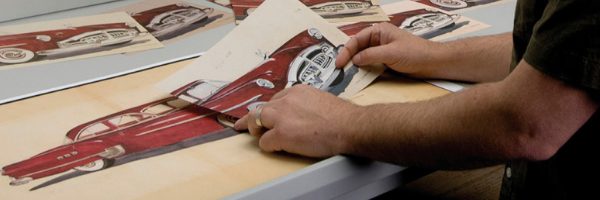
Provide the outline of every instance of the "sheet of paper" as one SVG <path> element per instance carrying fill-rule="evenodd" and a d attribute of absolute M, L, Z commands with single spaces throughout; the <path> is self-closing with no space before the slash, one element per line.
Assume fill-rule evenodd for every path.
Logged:
<path fill-rule="evenodd" d="M 298 0 L 303 4 L 330 22 L 348 22 L 371 21 L 387 21 L 389 20 L 379 5 L 378 0 Z M 254 12 L 256 8 L 262 4 L 265 0 L 231 0 L 230 3 L 235 15 L 237 23 L 241 23 L 244 19 Z"/>
<path fill-rule="evenodd" d="M 123 7 L 107 11 L 106 13 L 118 12 L 123 11 L 129 14 L 159 40 L 164 44 L 212 29 L 233 22 L 233 14 L 209 7 L 176 0 L 147 0 Z"/>
<path fill-rule="evenodd" d="M 13 68 L 72 60 L 107 55 L 141 51 L 164 47 L 156 38 L 147 33 L 146 29 L 125 12 L 116 13 L 94 15 L 82 17 L 34 23 L 0 27 L 0 70 Z"/>
<path fill-rule="evenodd" d="M 517 0 L 411 0 L 422 4 L 427 5 L 441 9 L 446 11 L 459 12 L 463 12 L 469 10 L 476 9 L 485 6 L 490 6 L 495 4 L 509 2 L 513 2 Z"/>
<path fill-rule="evenodd" d="M 177 124 L 152 122 L 126 127 L 114 132 L 76 141 L 70 144 L 110 143 L 122 146 L 125 151 L 123 155 L 115 158 L 112 166 L 101 170 L 88 172 L 75 170 L 66 163 L 86 157 L 86 149 L 94 149 L 93 145 L 69 149 L 68 154 L 41 154 L 64 144 L 70 146 L 65 135 L 77 127 L 109 115 L 162 99 L 172 97 L 157 89 L 152 85 L 184 66 L 190 61 L 183 61 L 78 87 L 55 92 L 7 104 L 0 105 L 0 138 L 0 166 L 8 173 L 6 166 L 26 160 L 36 160 L 49 165 L 38 164 L 20 170 L 40 173 L 55 170 L 61 163 L 51 161 L 60 159 L 67 168 L 65 172 L 55 172 L 32 180 L 26 184 L 15 186 L 8 185 L 12 180 L 7 176 L 0 176 L 0 199 L 47 200 L 81 199 L 92 200 L 124 200 L 205 199 L 219 199 L 303 168 L 319 160 L 296 156 L 274 153 L 266 153 L 260 150 L 257 138 L 244 133 L 211 142 L 201 143 L 206 135 L 160 147 L 154 142 L 147 141 L 148 137 L 156 137 L 167 134 L 167 130 L 178 129 Z M 138 127 L 157 126 L 165 126 L 149 134 Z M 170 132 L 172 140 L 191 131 Z M 147 144 L 155 145 L 142 152 L 132 153 Z M 204 130 L 205 126 L 195 126 L 193 130 Z M 176 117 L 166 121 L 183 121 Z M 40 159 L 50 156 L 50 160 Z M 115 136 L 123 139 L 113 140 Z"/>
<path fill-rule="evenodd" d="M 395 3 L 383 5 L 382 8 L 389 17 L 391 23 L 402 29 L 424 38 L 436 41 L 442 40 L 473 32 L 490 27 L 489 25 L 483 23 L 457 14 L 451 13 L 422 4 L 410 1 L 401 1 Z M 379 22 L 359 22 L 357 23 L 336 23 L 337 26 L 348 35 L 353 35 L 361 30 Z"/>
<path fill-rule="evenodd" d="M 160 89 L 202 106 L 222 112 L 227 110 L 236 109 L 235 117 L 242 115 L 258 104 L 269 100 L 274 93 L 294 84 L 307 84 L 325 90 L 334 90 L 341 98 L 347 98 L 355 94 L 369 84 L 386 68 L 382 65 L 374 66 L 365 66 L 358 68 L 350 63 L 342 70 L 334 70 L 334 63 L 338 50 L 349 38 L 337 28 L 296 0 L 267 0 L 249 17 L 201 57 L 156 85 Z M 269 74 L 270 77 L 259 77 L 250 74 Z"/>

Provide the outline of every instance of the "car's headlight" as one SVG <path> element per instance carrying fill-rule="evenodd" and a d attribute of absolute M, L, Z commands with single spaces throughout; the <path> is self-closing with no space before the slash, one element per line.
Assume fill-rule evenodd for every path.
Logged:
<path fill-rule="evenodd" d="M 36 36 L 36 39 L 44 42 L 47 42 L 51 40 L 51 37 L 47 35 L 40 35 Z"/>

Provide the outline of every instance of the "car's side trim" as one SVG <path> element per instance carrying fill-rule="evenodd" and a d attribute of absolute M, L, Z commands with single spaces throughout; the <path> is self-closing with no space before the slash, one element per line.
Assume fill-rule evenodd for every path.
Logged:
<path fill-rule="evenodd" d="M 27 45 L 26 43 L 22 43 L 18 44 L 14 44 L 10 45 L 0 46 L 0 48 L 6 48 L 9 47 L 7 48 L 14 47 L 15 47 Z"/>
<path fill-rule="evenodd" d="M 239 104 L 229 108 L 221 111 L 223 113 L 225 113 L 238 108 L 251 102 L 256 101 L 261 97 L 264 95 L 260 94 L 258 95 L 257 95 Z"/>
<path fill-rule="evenodd" d="M 215 112 L 211 113 L 203 115 L 196 117 L 183 121 L 177 123 L 171 124 L 167 126 L 159 127 L 161 128 L 151 130 L 134 135 L 137 136 L 141 136 L 155 132 L 161 130 L 175 126 L 186 123 L 192 121 L 209 116 L 217 113 L 218 112 Z"/>

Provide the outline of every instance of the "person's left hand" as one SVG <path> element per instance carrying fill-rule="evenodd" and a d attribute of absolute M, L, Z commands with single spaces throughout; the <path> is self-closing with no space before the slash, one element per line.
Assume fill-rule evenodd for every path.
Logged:
<path fill-rule="evenodd" d="M 252 135 L 260 137 L 259 144 L 260 148 L 268 152 L 281 151 L 313 157 L 328 157 L 342 153 L 344 142 L 344 134 L 351 122 L 351 114 L 358 106 L 351 103 L 329 93 L 304 85 L 297 85 L 290 88 L 286 89 L 274 95 L 270 101 L 259 108 L 252 110 L 245 116 L 239 119 L 235 124 L 234 128 L 237 130 L 248 130 Z M 262 109 L 259 117 L 264 127 L 259 127 L 255 120 L 256 113 L 261 107 Z"/>

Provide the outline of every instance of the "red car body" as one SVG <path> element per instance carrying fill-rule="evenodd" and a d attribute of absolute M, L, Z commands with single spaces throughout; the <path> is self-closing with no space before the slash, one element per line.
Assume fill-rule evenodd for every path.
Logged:
<path fill-rule="evenodd" d="M 318 14 L 322 16 L 340 15 L 349 14 L 355 14 L 360 13 L 366 10 L 371 8 L 373 5 L 370 0 L 300 0 L 302 3 Z M 230 0 L 236 19 L 243 19 L 256 9 L 264 0 Z"/>
<path fill-rule="evenodd" d="M 250 110 L 271 99 L 275 93 L 296 84 L 306 84 L 322 90 L 328 91 L 339 86 L 342 81 L 346 75 L 342 69 L 336 69 L 334 62 L 342 45 L 337 47 L 323 37 L 317 29 L 309 29 L 300 33 L 281 46 L 271 55 L 251 71 L 231 83 L 222 81 L 204 80 L 198 80 L 175 90 L 171 94 L 195 103 L 200 106 L 236 117 L 242 117 Z"/>
<path fill-rule="evenodd" d="M 442 9 L 447 10 L 453 10 L 465 8 L 473 6 L 482 4 L 486 4 L 492 2 L 499 1 L 497 0 L 412 0 L 423 4 Z"/>
<path fill-rule="evenodd" d="M 390 20 L 389 23 L 393 24 L 404 30 L 416 35 L 422 36 L 443 28 L 451 26 L 459 19 L 460 15 L 454 14 L 446 14 L 435 10 L 425 9 L 418 9 L 409 11 L 397 13 L 389 15 Z M 354 35 L 363 29 L 382 22 L 360 22 L 337 27 L 342 31 L 348 35 Z"/>
<path fill-rule="evenodd" d="M 169 34 L 187 27 L 191 24 L 204 20 L 215 10 L 211 8 L 198 8 L 187 5 L 179 4 L 173 4 L 159 7 L 144 11 L 131 14 L 133 18 L 147 29 L 149 33 L 156 37 L 160 37 Z"/>
<path fill-rule="evenodd" d="M 84 171 L 95 171 L 111 166 L 116 158 L 176 143 L 224 129 L 217 121 L 215 112 L 189 103 L 183 100 L 173 97 L 163 99 L 128 109 L 82 124 L 70 130 L 66 135 L 65 144 L 44 152 L 22 161 L 2 167 L 2 174 L 12 178 L 11 185 L 19 185 L 24 184 L 32 180 L 64 172 L 73 169 Z"/>
<path fill-rule="evenodd" d="M 231 5 L 230 1 L 228 0 L 208 0 L 206 1 L 212 2 L 219 5 L 224 6 L 222 7 L 232 8 Z"/>
<path fill-rule="evenodd" d="M 39 56 L 46 56 L 56 54 L 80 51 L 95 48 L 129 42 L 142 33 L 135 25 L 127 23 L 112 23 L 110 24 L 100 24 L 55 30 L 42 31 L 0 36 L 0 63 L 11 64 L 28 62 Z"/>

